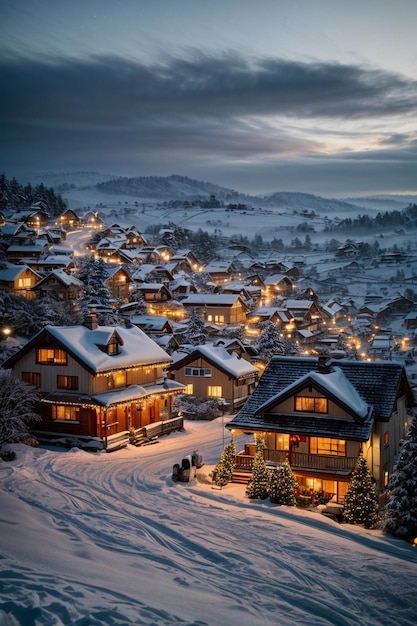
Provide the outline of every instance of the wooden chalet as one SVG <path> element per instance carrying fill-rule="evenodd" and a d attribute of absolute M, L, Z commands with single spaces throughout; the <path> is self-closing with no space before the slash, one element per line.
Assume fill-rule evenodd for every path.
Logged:
<path fill-rule="evenodd" d="M 360 453 L 364 455 L 375 481 L 378 493 L 382 494 L 386 487 L 405 434 L 409 409 L 416 405 L 403 366 L 395 362 L 370 362 L 343 360 L 331 360 L 327 362 L 325 358 L 277 357 L 272 358 L 260 379 L 257 388 L 239 412 L 227 425 L 233 433 L 245 432 L 260 436 L 265 440 L 264 458 L 272 464 L 288 460 L 300 485 L 304 489 L 331 493 L 339 503 L 343 503 L 351 475 Z M 254 443 L 237 455 L 236 480 L 249 479 L 254 450 Z"/>
<path fill-rule="evenodd" d="M 41 439 L 64 441 L 80 440 L 109 450 L 126 445 L 129 441 L 137 444 L 151 436 L 182 427 L 182 421 L 178 418 L 171 420 L 171 405 L 173 396 L 185 388 L 180 383 L 167 379 L 164 372 L 173 359 L 142 331 L 134 326 L 98 326 L 96 315 L 92 314 L 87 317 L 85 325 L 56 327 L 48 325 L 11 357 L 3 363 L 3 367 L 12 369 L 17 377 L 37 387 L 40 394 L 38 410 L 42 418 L 42 424 L 37 426 L 36 435 Z"/>
<path fill-rule="evenodd" d="M 229 351 L 223 346 L 199 345 L 193 351 L 177 359 L 168 369 L 168 375 L 170 379 L 180 382 L 185 386 L 187 394 L 205 398 L 220 398 L 226 401 L 227 408 L 226 412 L 232 413 L 245 402 L 249 395 L 254 391 L 258 376 L 258 369 L 248 361 L 238 356 L 234 350 Z M 177 357 L 182 353 L 178 352 Z"/>
<path fill-rule="evenodd" d="M 231 325 L 235 325 L 244 324 L 249 307 L 239 295 L 198 293 L 196 294 L 191 294 L 180 302 L 189 314 L 194 307 L 198 309 L 203 320 L 208 323 Z"/>
<path fill-rule="evenodd" d="M 33 288 L 34 293 L 41 297 L 48 296 L 52 296 L 61 300 L 67 300 L 73 303 L 82 297 L 84 290 L 84 285 L 82 281 L 62 269 L 54 269 L 35 284 Z"/>
<path fill-rule="evenodd" d="M 14 293 L 16 295 L 21 295 L 31 300 L 35 295 L 33 289 L 42 276 L 27 265 L 14 265 L 4 269 L 0 269 L 0 288 L 1 288 L 10 293 Z"/>
<path fill-rule="evenodd" d="M 72 209 L 66 209 L 58 218 L 56 221 L 56 224 L 63 229 L 68 230 L 78 228 L 82 226 L 83 222 L 82 218 L 77 215 Z"/>

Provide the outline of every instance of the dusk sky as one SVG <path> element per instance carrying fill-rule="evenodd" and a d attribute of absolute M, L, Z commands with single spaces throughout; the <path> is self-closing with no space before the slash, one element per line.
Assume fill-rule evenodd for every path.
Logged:
<path fill-rule="evenodd" d="M 0 73 L 2 88 L 0 103 L 0 171 L 17 177 L 32 173 L 88 170 L 124 176 L 184 175 L 250 193 L 297 191 L 329 196 L 367 195 L 378 193 L 417 193 L 417 0 L 409 0 L 181 0 L 0 0 Z"/>

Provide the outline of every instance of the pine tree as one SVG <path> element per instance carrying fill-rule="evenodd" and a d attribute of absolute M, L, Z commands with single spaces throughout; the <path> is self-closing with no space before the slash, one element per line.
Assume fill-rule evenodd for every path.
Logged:
<path fill-rule="evenodd" d="M 257 347 L 260 359 L 268 361 L 275 355 L 279 354 L 282 355 L 286 354 L 286 345 L 280 336 L 278 330 L 273 322 L 268 321 L 262 330 Z"/>
<path fill-rule="evenodd" d="M 269 490 L 269 473 L 264 459 L 262 450 L 258 449 L 255 453 L 252 469 L 252 477 L 247 485 L 246 494 L 250 499 L 264 499 L 268 496 Z"/>
<path fill-rule="evenodd" d="M 383 528 L 385 532 L 397 538 L 416 543 L 417 533 L 417 417 L 413 417 L 402 448 L 391 475 L 388 487 L 389 496 L 384 512 Z"/>
<path fill-rule="evenodd" d="M 195 346 L 205 343 L 206 336 L 205 332 L 204 323 L 200 316 L 197 308 L 193 308 L 189 317 L 187 330 L 184 337 L 184 342 Z"/>
<path fill-rule="evenodd" d="M 375 528 L 378 518 L 378 500 L 374 483 L 366 462 L 365 458 L 360 454 L 355 468 L 352 474 L 348 489 L 345 497 L 344 510 L 344 519 L 347 523 L 354 524 L 362 524 L 367 528 Z"/>
<path fill-rule="evenodd" d="M 38 393 L 35 387 L 26 383 L 15 377 L 10 370 L 5 370 L 0 368 L 0 447 L 6 443 L 23 441 L 29 433 L 30 425 L 42 418 L 34 411 L 38 397 Z"/>
<path fill-rule="evenodd" d="M 212 473 L 212 479 L 213 483 L 220 487 L 225 486 L 231 479 L 235 466 L 236 458 L 236 444 L 232 438 L 232 441 L 224 447 L 222 453 L 220 461 L 215 467 Z"/>
<path fill-rule="evenodd" d="M 271 502 L 282 505 L 295 506 L 296 502 L 295 494 L 299 487 L 298 483 L 287 460 L 276 467 L 272 474 L 270 482 L 269 494 Z"/>

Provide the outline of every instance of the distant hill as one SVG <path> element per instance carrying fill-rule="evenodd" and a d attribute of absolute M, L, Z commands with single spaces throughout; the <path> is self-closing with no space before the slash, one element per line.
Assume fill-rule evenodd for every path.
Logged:
<path fill-rule="evenodd" d="M 124 177 L 98 183 L 96 187 L 99 191 L 111 194 L 128 195 L 143 198 L 167 199 L 176 200 L 189 200 L 206 199 L 213 194 L 220 200 L 233 202 L 234 201 L 252 201 L 253 197 L 212 183 L 191 179 L 187 177 L 178 175 L 173 175 L 166 177 L 154 176 L 127 178 Z"/>
<path fill-rule="evenodd" d="M 319 212 L 320 210 L 328 212 L 339 212 L 344 213 L 357 212 L 361 209 L 359 206 L 345 201 L 325 198 L 311 194 L 292 192 L 276 192 L 265 196 L 262 199 L 264 206 L 268 206 L 281 208 L 289 210 L 303 210 Z"/>
<path fill-rule="evenodd" d="M 310 194 L 291 192 L 278 192 L 261 196 L 254 196 L 238 192 L 212 183 L 191 179 L 184 176 L 172 175 L 168 177 L 150 176 L 152 177 L 119 178 L 98 183 L 96 187 L 100 192 L 125 196 L 129 195 L 140 198 L 152 198 L 160 200 L 193 200 L 206 199 L 213 194 L 220 200 L 229 203 L 239 202 L 257 206 L 281 208 L 285 210 L 299 210 L 339 212 L 359 211 L 360 209 L 357 205 L 335 199 L 328 199 Z"/>

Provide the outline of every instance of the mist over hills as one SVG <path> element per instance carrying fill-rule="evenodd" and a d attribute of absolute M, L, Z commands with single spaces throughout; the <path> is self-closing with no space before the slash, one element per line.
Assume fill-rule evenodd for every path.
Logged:
<path fill-rule="evenodd" d="M 295 211 L 325 211 L 329 213 L 357 213 L 364 210 L 381 211 L 400 210 L 417 201 L 417 195 L 385 194 L 363 197 L 351 197 L 342 199 L 328 198 L 307 193 L 279 191 L 260 195 L 250 195 L 206 181 L 196 180 L 182 175 L 160 176 L 148 176 L 126 177 L 92 171 L 75 171 L 77 172 L 48 173 L 42 174 L 28 173 L 19 178 L 19 182 L 35 184 L 42 182 L 49 187 L 53 187 L 57 193 L 63 193 L 71 202 L 71 192 L 88 191 L 91 199 L 91 192 L 97 191 L 99 195 L 120 196 L 158 202 L 207 200 L 211 194 L 224 204 L 237 203 Z"/>

